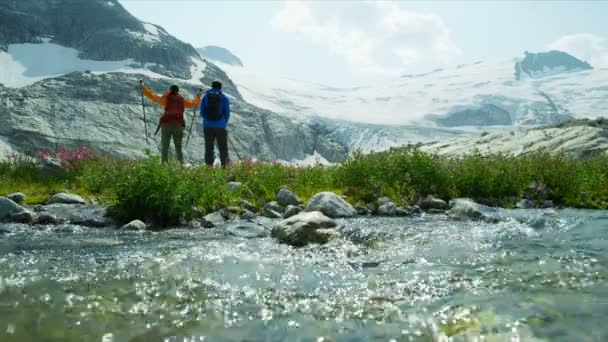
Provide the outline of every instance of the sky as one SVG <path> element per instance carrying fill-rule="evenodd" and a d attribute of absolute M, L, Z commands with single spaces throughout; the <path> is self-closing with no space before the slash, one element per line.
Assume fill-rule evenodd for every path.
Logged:
<path fill-rule="evenodd" d="M 396 78 L 404 74 L 415 74 L 474 62 L 518 57 L 526 51 L 535 52 L 558 49 L 571 53 L 595 66 L 608 66 L 608 25 L 604 24 L 608 8 L 608 1 L 367 1 L 360 0 L 322 1 L 189 0 L 118 0 L 126 9 L 141 20 L 160 25 L 173 35 L 195 47 L 215 45 L 227 48 L 241 59 L 246 68 L 257 72 L 338 87 L 352 87 L 377 83 Z"/>

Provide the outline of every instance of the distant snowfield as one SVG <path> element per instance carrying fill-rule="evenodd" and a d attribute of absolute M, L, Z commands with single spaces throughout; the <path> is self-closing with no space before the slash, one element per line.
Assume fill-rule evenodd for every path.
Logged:
<path fill-rule="evenodd" d="M 608 114 L 608 69 L 599 69 L 553 75 L 557 70 L 548 70 L 545 75 L 535 74 L 533 78 L 516 81 L 514 75 L 515 58 L 490 62 L 481 62 L 447 70 L 438 70 L 427 74 L 405 76 L 378 86 L 353 88 L 335 88 L 312 83 L 259 74 L 246 68 L 217 63 L 237 85 L 246 101 L 262 108 L 292 116 L 306 117 L 315 116 L 376 124 L 413 124 L 421 122 L 427 114 L 443 114 L 466 108 L 477 107 L 483 103 L 493 103 L 513 113 L 524 111 L 526 106 L 535 102 L 546 102 L 541 92 L 551 97 L 553 101 L 576 117 L 595 117 Z"/>
<path fill-rule="evenodd" d="M 153 78 L 171 78 L 140 67 L 133 67 L 140 64 L 132 60 L 114 61 L 100 61 L 88 60 L 79 58 L 79 51 L 75 49 L 61 46 L 56 44 L 46 42 L 39 44 L 12 44 L 8 46 L 8 53 L 0 51 L 0 83 L 7 87 L 17 88 L 27 86 L 46 78 L 59 76 L 72 72 L 88 70 L 95 74 L 115 72 L 144 75 Z M 191 79 L 183 81 L 200 85 L 200 78 L 203 77 L 206 66 L 204 62 L 193 58 L 191 70 L 193 75 Z"/>

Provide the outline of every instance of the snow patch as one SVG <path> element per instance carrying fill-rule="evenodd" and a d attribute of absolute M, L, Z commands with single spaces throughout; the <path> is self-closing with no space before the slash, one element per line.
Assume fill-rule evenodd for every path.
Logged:
<path fill-rule="evenodd" d="M 142 40 L 147 42 L 150 43 L 155 43 L 160 42 L 160 38 L 158 36 L 147 33 L 138 32 L 127 29 L 125 29 L 126 32 L 134 38 L 138 40 Z"/>
<path fill-rule="evenodd" d="M 113 2 L 109 1 L 107 3 L 108 6 L 114 7 L 115 5 Z"/>
<path fill-rule="evenodd" d="M 158 29 L 155 25 L 148 23 L 143 23 L 143 25 L 146 31 L 150 34 L 154 36 L 159 37 L 159 33 Z"/>
<path fill-rule="evenodd" d="M 201 80 L 204 76 L 204 70 L 205 72 L 207 66 L 205 62 L 201 60 L 191 57 L 191 60 L 193 64 L 190 69 L 191 74 L 192 76 L 190 80 L 187 80 L 188 83 L 200 85 L 201 84 Z"/>
<path fill-rule="evenodd" d="M 6 86 L 16 88 L 27 86 L 46 78 L 58 76 L 77 71 L 89 71 L 96 73 L 121 72 L 125 73 L 142 74 L 155 78 L 169 78 L 146 69 L 145 65 L 141 68 L 133 68 L 134 60 L 112 61 L 99 61 L 80 59 L 78 50 L 50 43 L 34 44 L 27 44 L 12 44 L 8 46 L 8 53 L 0 52 L 0 82 Z"/>
<path fill-rule="evenodd" d="M 285 165 L 299 166 L 303 167 L 310 166 L 315 166 L 319 165 L 328 166 L 333 164 L 317 152 L 316 151 L 311 155 L 307 154 L 305 158 L 300 160 L 298 159 L 294 159 L 290 161 L 280 160 L 276 161 Z"/>

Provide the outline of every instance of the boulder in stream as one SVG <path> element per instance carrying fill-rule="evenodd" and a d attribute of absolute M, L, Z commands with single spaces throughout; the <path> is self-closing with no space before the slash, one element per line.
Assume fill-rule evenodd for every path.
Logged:
<path fill-rule="evenodd" d="M 272 237 L 283 243 L 298 247 L 304 246 L 311 243 L 324 244 L 339 234 L 334 229 L 338 224 L 332 219 L 326 216 L 321 211 L 313 211 L 311 212 L 304 212 L 279 222 L 272 228 Z"/>
<path fill-rule="evenodd" d="M 340 196 L 332 192 L 322 192 L 313 196 L 309 201 L 306 207 L 307 212 L 319 211 L 330 218 L 347 217 L 352 217 L 357 215 L 356 211 L 351 204 L 350 204 Z"/>
<path fill-rule="evenodd" d="M 429 195 L 423 199 L 420 204 L 420 208 L 421 208 L 426 211 L 428 211 L 432 209 L 441 210 L 447 210 L 448 208 L 448 204 L 443 200 Z"/>
<path fill-rule="evenodd" d="M 54 195 L 49 198 L 46 202 L 46 204 L 86 204 L 85 200 L 81 197 L 79 195 L 67 193 L 66 192 L 62 192 Z"/>
<path fill-rule="evenodd" d="M 0 221 L 10 220 L 12 214 L 14 214 L 26 211 L 27 210 L 23 207 L 19 205 L 10 199 L 5 197 L 0 197 Z"/>
<path fill-rule="evenodd" d="M 99 206 L 80 204 L 62 204 L 58 203 L 44 206 L 46 212 L 57 217 L 60 221 L 64 221 L 71 224 L 97 228 L 107 227 L 113 225 L 113 221 L 108 217 L 106 208 Z"/>
<path fill-rule="evenodd" d="M 31 211 L 27 210 L 17 212 L 10 215 L 10 221 L 16 223 L 29 224 L 33 223 L 35 215 Z"/>
<path fill-rule="evenodd" d="M 136 231 L 143 231 L 147 228 L 145 223 L 139 220 L 134 220 L 130 222 L 122 227 L 123 230 Z"/>
<path fill-rule="evenodd" d="M 391 201 L 387 202 L 379 206 L 378 210 L 378 214 L 382 216 L 395 216 L 397 212 L 397 206 Z"/>
<path fill-rule="evenodd" d="M 203 226 L 206 228 L 211 228 L 219 226 L 224 224 L 225 220 L 223 216 L 219 212 L 215 212 L 207 215 L 203 218 Z"/>
<path fill-rule="evenodd" d="M 498 209 L 479 204 L 468 198 L 458 198 L 450 201 L 451 208 L 448 212 L 448 217 L 455 220 L 474 220 L 495 221 L 499 219 L 498 214 Z"/>
<path fill-rule="evenodd" d="M 249 239 L 254 238 L 260 238 L 267 237 L 269 234 L 267 230 L 262 226 L 257 224 L 251 223 L 237 223 L 239 224 L 228 225 L 225 229 L 227 235 Z"/>

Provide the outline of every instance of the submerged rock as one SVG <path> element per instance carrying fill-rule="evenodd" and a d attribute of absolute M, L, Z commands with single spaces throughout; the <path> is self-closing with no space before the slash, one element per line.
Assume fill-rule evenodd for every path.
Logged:
<path fill-rule="evenodd" d="M 229 235 L 244 238 L 258 238 L 267 237 L 269 234 L 267 230 L 262 226 L 257 224 L 251 223 L 240 223 L 238 224 L 230 225 L 226 227 L 226 233 Z"/>
<path fill-rule="evenodd" d="M 276 198 L 279 205 L 286 207 L 290 205 L 296 206 L 300 204 L 302 202 L 298 196 L 287 188 L 281 188 L 277 193 Z"/>
<path fill-rule="evenodd" d="M 51 204 L 44 207 L 46 212 L 59 218 L 60 221 L 65 221 L 75 225 L 78 225 L 90 227 L 96 227 L 98 228 L 111 226 L 113 224 L 112 220 L 108 217 L 106 208 L 99 206 L 80 204 Z"/>
<path fill-rule="evenodd" d="M 60 219 L 56 216 L 45 211 L 44 212 L 40 212 L 35 218 L 33 222 L 33 224 L 38 225 L 55 225 L 61 223 Z"/>
<path fill-rule="evenodd" d="M 443 200 L 429 195 L 423 199 L 420 204 L 420 208 L 426 211 L 431 210 L 429 209 L 446 210 L 448 209 L 448 204 Z"/>
<path fill-rule="evenodd" d="M 10 221 L 15 223 L 30 224 L 34 221 L 34 213 L 28 210 L 24 210 L 26 211 L 17 212 L 10 215 Z"/>
<path fill-rule="evenodd" d="M 138 231 L 142 231 L 146 230 L 147 227 L 145 223 L 139 220 L 136 220 L 132 221 L 122 227 L 123 230 Z"/>
<path fill-rule="evenodd" d="M 458 198 L 460 199 L 455 199 L 450 202 L 451 209 L 448 212 L 448 217 L 455 220 L 483 220 L 487 221 L 498 220 L 498 211 L 497 209 L 479 204 L 470 199 L 466 198 Z"/>
<path fill-rule="evenodd" d="M 66 192 L 62 192 L 57 194 L 56 194 L 49 198 L 46 202 L 46 204 L 86 204 L 85 200 L 81 197 L 75 194 L 65 193 Z"/>
<path fill-rule="evenodd" d="M 6 196 L 6 198 L 7 198 L 13 201 L 18 204 L 22 204 L 25 200 L 26 198 L 25 194 L 24 194 L 20 192 L 16 192 L 18 193 L 13 193 Z"/>
<path fill-rule="evenodd" d="M 352 206 L 341 197 L 334 193 L 330 192 L 321 192 L 311 198 L 306 207 L 306 211 L 310 212 L 315 211 L 319 211 L 330 218 L 345 217 L 351 217 L 356 216 L 357 212 Z"/>
<path fill-rule="evenodd" d="M 279 222 L 272 228 L 272 237 L 277 239 L 279 242 L 291 245 L 296 247 L 300 247 L 312 243 L 324 244 L 337 235 L 337 232 L 333 229 L 337 226 L 336 222 L 319 211 L 314 211 L 310 212 L 304 212 Z"/>

